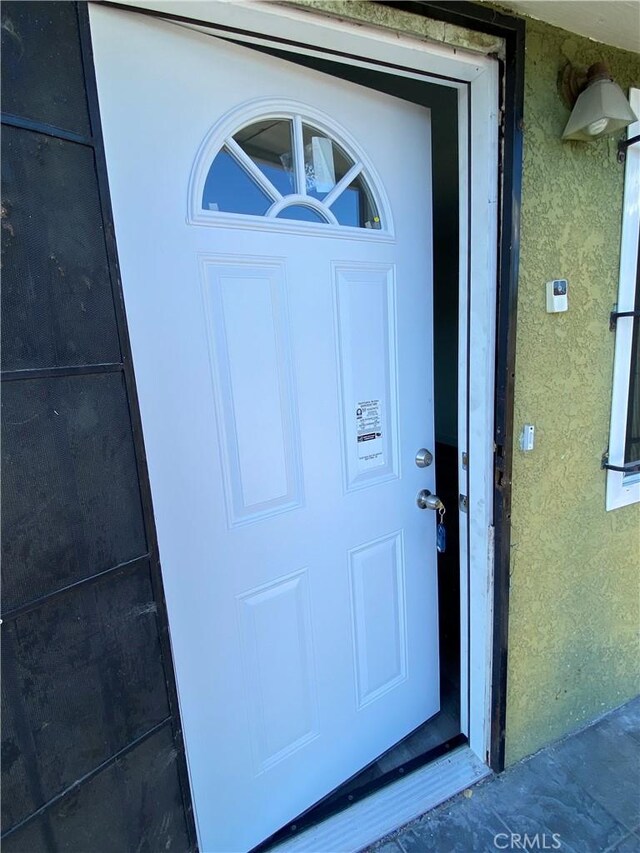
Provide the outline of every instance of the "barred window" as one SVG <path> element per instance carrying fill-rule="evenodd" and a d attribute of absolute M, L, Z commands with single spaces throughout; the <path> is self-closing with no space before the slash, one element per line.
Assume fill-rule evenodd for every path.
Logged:
<path fill-rule="evenodd" d="M 636 143 L 627 147 L 626 162 L 618 298 L 612 314 L 611 328 L 616 331 L 609 447 L 603 463 L 607 470 L 606 509 L 610 510 L 640 501 L 640 266 L 639 254 L 640 234 L 640 144 Z M 635 113 L 640 116 L 640 89 L 630 89 L 630 103 Z M 628 128 L 628 138 L 636 136 L 640 133 L 640 120 Z"/>

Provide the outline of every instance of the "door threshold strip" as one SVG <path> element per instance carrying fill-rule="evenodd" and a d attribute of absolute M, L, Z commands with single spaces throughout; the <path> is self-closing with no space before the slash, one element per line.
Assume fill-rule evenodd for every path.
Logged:
<path fill-rule="evenodd" d="M 398 780 L 448 754 L 468 743 L 466 736 L 459 734 L 440 745 L 357 787 L 352 784 L 360 775 L 367 773 L 371 765 L 362 769 L 361 773 L 352 778 L 294 819 L 260 844 L 253 848 L 249 853 L 273 853 L 281 842 L 288 841 L 295 835 L 300 835 L 308 829 L 323 823 L 335 814 L 368 797 Z M 412 737 L 411 733 L 379 759 L 390 754 L 396 748 Z M 345 789 L 347 793 L 339 793 Z"/>
<path fill-rule="evenodd" d="M 436 760 L 420 769 L 376 792 L 372 795 L 296 836 L 283 842 L 272 848 L 273 853 L 357 853 L 378 840 L 438 805 L 491 773 L 470 748 L 465 746 Z"/>

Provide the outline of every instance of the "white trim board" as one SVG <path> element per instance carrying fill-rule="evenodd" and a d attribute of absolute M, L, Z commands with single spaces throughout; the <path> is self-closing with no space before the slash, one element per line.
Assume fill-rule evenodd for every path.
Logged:
<path fill-rule="evenodd" d="M 616 310 L 621 312 L 634 310 L 640 223 L 640 146 L 632 145 L 627 148 L 626 155 L 620 262 L 619 285 Z M 610 464 L 622 466 L 624 462 L 632 352 L 633 318 L 618 318 L 616 326 L 612 397 L 608 456 Z M 640 473 L 630 474 L 608 470 L 606 480 L 606 509 L 611 510 L 640 501 Z M 640 116 L 640 89 L 631 88 L 629 94 L 630 104 L 636 115 Z M 640 120 L 628 126 L 628 139 L 640 133 Z"/>
<path fill-rule="evenodd" d="M 491 771 L 480 761 L 468 747 L 462 747 L 448 755 L 434 761 L 403 779 L 391 784 L 317 825 L 273 848 L 273 853 L 325 853 L 339 851 L 343 853 L 357 853 L 385 836 L 489 775 Z"/>
<path fill-rule="evenodd" d="M 262 2 L 254 0 L 206 0 L 119 0 L 121 5 L 144 9 L 226 27 L 233 27 L 253 34 L 246 37 L 248 41 L 282 37 L 299 42 L 321 51 L 325 48 L 363 57 L 375 57 L 376 61 L 392 63 L 468 83 L 484 71 L 487 62 L 493 61 L 480 53 L 425 40 L 418 35 L 414 36 L 357 21 L 346 20 L 320 13 L 312 8 L 305 9 L 283 2 Z M 245 35 L 234 37 L 245 41 Z M 280 48 L 286 49 L 286 44 L 278 44 Z"/>

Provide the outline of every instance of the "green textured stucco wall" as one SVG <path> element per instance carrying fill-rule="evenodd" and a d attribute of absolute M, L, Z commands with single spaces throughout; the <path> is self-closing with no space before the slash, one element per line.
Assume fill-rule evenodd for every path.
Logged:
<path fill-rule="evenodd" d="M 532 752 L 638 693 L 640 602 L 640 505 L 605 512 L 605 476 L 599 462 L 608 442 L 614 336 L 608 329 L 608 315 L 616 299 L 624 170 L 616 161 L 616 139 L 603 140 L 591 145 L 560 142 L 568 111 L 557 96 L 557 74 L 568 59 L 583 66 L 604 58 L 623 90 L 640 85 L 640 58 L 634 54 L 600 44 L 534 20 L 527 20 L 526 48 L 524 162 L 515 398 L 515 447 L 523 422 L 536 425 L 536 445 L 533 453 L 514 452 L 507 718 L 506 722 L 507 764 Z M 364 2 L 309 0 L 303 4 L 321 12 L 362 20 L 436 40 L 487 51 L 486 43 L 462 31 L 428 23 L 401 11 Z M 569 312 L 550 316 L 545 312 L 545 282 L 558 276 L 569 279 Z"/>
<path fill-rule="evenodd" d="M 524 162 L 518 307 L 515 406 L 516 431 L 525 423 L 536 424 L 536 447 L 531 453 L 514 452 L 507 722 L 507 759 L 510 763 L 638 693 L 639 614 L 640 504 L 605 512 L 605 476 L 598 465 L 608 442 L 614 338 L 607 321 L 617 294 L 624 170 L 616 159 L 616 138 L 590 144 L 562 143 L 560 137 L 569 114 L 557 95 L 556 76 L 567 59 L 584 66 L 603 58 L 624 90 L 640 84 L 640 56 L 602 45 L 530 19 L 526 35 Z M 569 279 L 569 312 L 549 316 L 545 310 L 545 282 L 558 276 Z"/>

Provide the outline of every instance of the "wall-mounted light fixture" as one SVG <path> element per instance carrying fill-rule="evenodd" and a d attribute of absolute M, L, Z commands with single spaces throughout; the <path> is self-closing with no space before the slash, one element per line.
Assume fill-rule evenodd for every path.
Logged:
<path fill-rule="evenodd" d="M 566 104 L 572 111 L 562 136 L 563 140 L 591 141 L 610 135 L 626 127 L 637 119 L 620 87 L 615 83 L 606 64 L 599 61 L 588 68 L 577 68 L 568 63 L 561 73 L 559 83 L 561 93 Z"/>

